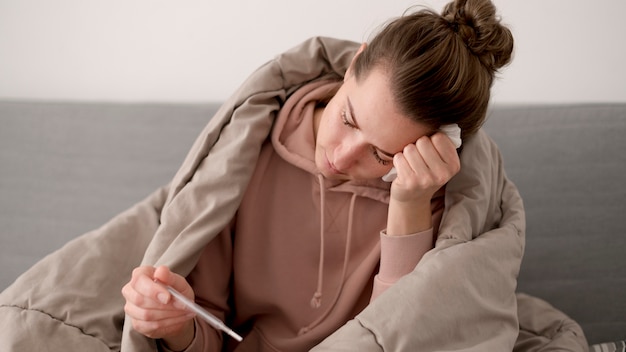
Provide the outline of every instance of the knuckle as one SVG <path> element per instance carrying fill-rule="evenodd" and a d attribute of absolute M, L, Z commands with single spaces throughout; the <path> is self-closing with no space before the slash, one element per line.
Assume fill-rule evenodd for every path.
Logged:
<path fill-rule="evenodd" d="M 420 178 L 414 182 L 414 186 L 413 188 L 421 190 L 428 188 L 432 183 L 430 177 L 422 177 Z"/>
<path fill-rule="evenodd" d="M 133 277 L 146 276 L 150 276 L 150 271 L 151 267 L 149 266 L 140 266 L 133 269 L 132 274 Z"/>
<path fill-rule="evenodd" d="M 144 333 L 143 327 L 141 322 L 135 319 L 132 319 L 131 323 L 134 330 Z"/>
<path fill-rule="evenodd" d="M 153 322 L 155 317 L 154 312 L 150 310 L 142 309 L 144 310 L 140 310 L 138 318 L 144 321 L 149 322 Z"/>
<path fill-rule="evenodd" d="M 123 307 L 126 314 L 127 314 L 135 321 L 141 322 L 141 324 L 153 323 L 156 322 L 155 315 L 154 311 L 139 308 L 130 304 L 128 304 Z"/>
<path fill-rule="evenodd" d="M 152 322 L 148 322 L 135 319 L 133 319 L 132 323 L 133 329 L 141 333 L 146 336 L 151 338 L 155 337 L 155 331 L 157 330 Z"/>
<path fill-rule="evenodd" d="M 145 304 L 146 300 L 143 296 L 135 291 L 133 291 L 133 293 L 131 295 L 131 299 L 134 304 L 139 307 L 143 306 Z"/>
<path fill-rule="evenodd" d="M 146 336 L 153 338 L 157 336 L 158 332 L 161 328 L 159 323 L 158 322 L 150 321 L 144 321 L 143 323 L 148 334 L 150 334 Z"/>
<path fill-rule="evenodd" d="M 440 175 L 436 177 L 435 181 L 435 185 L 440 186 L 446 183 L 449 179 L 450 178 L 448 174 L 443 174 L 445 175 Z"/>
<path fill-rule="evenodd" d="M 441 132 L 437 132 L 430 138 L 434 141 L 432 142 L 438 143 L 442 142 L 446 140 L 446 138 L 450 138 L 447 135 Z"/>
<path fill-rule="evenodd" d="M 136 306 L 139 307 L 143 306 L 145 304 L 146 300 L 144 296 L 140 294 L 136 291 L 132 289 L 128 289 L 125 295 L 123 296 L 126 298 L 127 302 L 131 303 Z"/>
<path fill-rule="evenodd" d="M 422 145 L 424 145 L 430 143 L 432 140 L 432 136 L 424 135 L 417 140 L 417 144 Z"/>
<path fill-rule="evenodd" d="M 127 302 L 124 306 L 124 312 L 128 315 L 132 317 L 133 310 L 131 305 Z"/>

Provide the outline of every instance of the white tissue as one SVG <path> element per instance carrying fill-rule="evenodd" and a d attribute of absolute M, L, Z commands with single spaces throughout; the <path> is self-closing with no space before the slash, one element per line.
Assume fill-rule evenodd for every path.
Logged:
<path fill-rule="evenodd" d="M 457 149 L 461 147 L 462 143 L 461 136 L 461 131 L 460 127 L 456 124 L 448 124 L 450 125 L 445 125 L 440 128 L 440 131 L 446 134 L 451 140 Z"/>
<path fill-rule="evenodd" d="M 397 176 L 397 172 L 394 166 L 389 172 L 382 177 L 382 180 L 386 182 L 392 182 Z"/>

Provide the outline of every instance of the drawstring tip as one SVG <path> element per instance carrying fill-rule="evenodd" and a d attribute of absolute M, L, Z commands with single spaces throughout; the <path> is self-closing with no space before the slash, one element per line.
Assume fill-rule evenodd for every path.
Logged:
<path fill-rule="evenodd" d="M 310 302 L 311 306 L 311 307 L 316 309 L 321 307 L 321 302 L 322 294 L 319 292 L 315 292 L 314 296 L 313 297 Z"/>

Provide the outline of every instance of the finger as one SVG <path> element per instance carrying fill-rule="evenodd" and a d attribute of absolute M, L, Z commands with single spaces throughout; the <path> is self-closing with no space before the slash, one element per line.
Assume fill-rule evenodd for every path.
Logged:
<path fill-rule="evenodd" d="M 446 163 L 453 164 L 458 160 L 458 153 L 456 148 L 454 144 L 450 138 L 443 133 L 439 132 L 434 134 L 431 138 L 432 143 L 434 147 L 441 157 Z"/>
<path fill-rule="evenodd" d="M 451 140 L 443 133 L 438 133 L 427 139 L 420 139 L 417 144 L 418 149 L 429 169 L 431 169 L 436 176 L 453 176 L 460 168 L 460 161 L 455 147 Z"/>
<path fill-rule="evenodd" d="M 165 266 L 159 266 L 155 271 L 155 279 L 163 284 L 168 285 L 172 287 L 184 295 L 188 298 L 192 300 L 194 299 L 194 295 L 193 291 L 191 287 L 184 277 L 178 274 L 172 272 Z"/>
<path fill-rule="evenodd" d="M 446 172 L 449 179 L 450 178 L 460 171 L 461 165 L 459 156 L 456 148 L 454 144 L 445 134 L 441 133 L 436 133 L 432 138 L 432 143 L 435 149 L 443 162 L 443 170 L 440 172 Z"/>
<path fill-rule="evenodd" d="M 400 184 L 407 185 L 414 183 L 419 176 L 415 173 L 419 171 L 420 167 L 418 166 L 421 161 L 421 157 L 417 152 L 414 145 L 410 145 L 412 146 L 405 147 L 404 152 L 398 153 L 394 156 L 394 167 L 396 167 L 397 173 L 397 180 L 396 184 Z"/>
<path fill-rule="evenodd" d="M 437 167 L 439 163 L 443 163 L 440 155 L 434 146 L 432 141 L 430 137 L 422 137 L 416 142 L 416 146 L 417 152 L 421 157 L 421 161 L 423 161 L 423 167 L 428 169 L 432 169 L 433 167 Z"/>
<path fill-rule="evenodd" d="M 172 310 L 178 308 L 169 304 L 164 304 L 161 302 L 143 294 L 137 291 L 133 285 L 130 283 L 123 287 L 122 294 L 128 303 L 146 309 L 167 309 Z"/>
<path fill-rule="evenodd" d="M 155 271 L 155 279 L 166 285 L 168 285 L 174 288 L 180 292 L 185 289 L 188 285 L 185 279 L 181 276 L 169 270 L 169 268 L 165 266 L 159 266 Z"/>
<path fill-rule="evenodd" d="M 410 144 L 406 146 L 403 150 L 403 155 L 406 161 L 409 168 L 407 170 L 408 172 L 417 175 L 424 175 L 425 172 L 428 172 L 429 167 L 419 147 L 418 146 L 424 143 L 428 143 L 428 137 L 422 137 L 414 144 Z"/>
<path fill-rule="evenodd" d="M 411 170 L 402 152 L 398 152 L 400 153 L 395 154 L 393 160 L 393 165 L 396 170 L 396 175 L 397 175 L 394 181 L 397 184 L 402 182 L 407 176 L 408 171 L 406 169 Z"/>
<path fill-rule="evenodd" d="M 133 286 L 139 278 L 143 276 L 147 276 L 153 279 L 155 268 L 151 266 L 142 266 L 135 268 L 132 273 L 131 282 Z"/>
<path fill-rule="evenodd" d="M 144 297 L 146 301 L 151 301 L 165 305 L 171 302 L 171 296 L 165 287 L 154 280 L 154 276 L 142 275 L 138 275 L 134 283 L 133 287 L 137 293 Z"/>
<path fill-rule="evenodd" d="M 146 289 L 144 287 L 146 281 L 152 280 L 153 275 L 155 268 L 148 266 L 144 266 L 133 269 L 131 281 L 122 288 L 122 294 L 126 300 L 131 302 L 135 305 L 150 308 L 157 308 L 161 303 L 153 301 L 150 297 L 145 294 Z"/>
<path fill-rule="evenodd" d="M 174 309 L 170 309 L 166 305 L 166 309 L 152 308 L 148 309 L 142 306 L 138 306 L 129 301 L 128 300 L 124 307 L 124 311 L 129 316 L 134 319 L 145 321 L 165 321 L 168 319 L 183 317 L 188 317 L 196 315 L 192 312 L 184 310 Z"/>
<path fill-rule="evenodd" d="M 447 136 L 444 136 L 447 141 L 443 140 L 436 142 L 440 143 L 439 148 L 435 144 L 436 137 L 426 138 L 428 139 L 420 139 L 417 144 L 418 151 L 422 157 L 427 168 L 430 173 L 432 179 L 437 185 L 441 185 L 447 182 L 448 180 L 454 172 L 449 164 L 445 159 L 445 152 L 442 156 L 441 150 L 445 151 L 450 148 L 455 148 Z"/>
<path fill-rule="evenodd" d="M 131 322 L 134 329 L 148 337 L 157 338 L 161 338 L 180 330 L 184 327 L 184 324 L 194 318 L 192 314 L 166 318 L 158 320 L 152 320 L 132 319 Z"/>
<path fill-rule="evenodd" d="M 431 137 L 426 136 L 419 139 L 414 146 L 407 146 L 403 152 L 410 166 L 414 171 L 417 178 L 414 182 L 424 188 L 439 187 L 446 183 L 456 172 L 453 168 L 444 161 L 441 155 L 435 146 Z M 442 147 L 454 147 L 450 140 L 444 143 Z"/>

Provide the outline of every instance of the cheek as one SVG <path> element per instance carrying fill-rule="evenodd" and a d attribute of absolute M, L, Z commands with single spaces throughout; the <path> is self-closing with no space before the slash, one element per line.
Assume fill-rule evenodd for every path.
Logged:
<path fill-rule="evenodd" d="M 337 119 L 333 118 L 332 111 L 326 110 L 320 122 L 317 135 L 317 139 L 316 143 L 318 143 L 325 148 L 328 148 L 330 144 L 333 144 L 340 138 L 339 135 L 343 126 L 343 123 L 337 123 Z"/>

